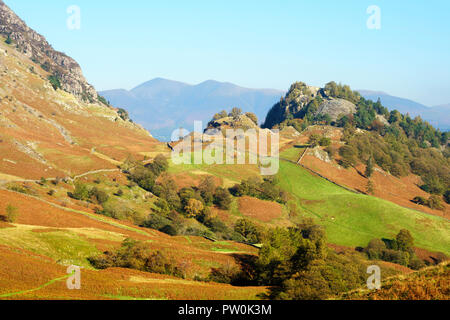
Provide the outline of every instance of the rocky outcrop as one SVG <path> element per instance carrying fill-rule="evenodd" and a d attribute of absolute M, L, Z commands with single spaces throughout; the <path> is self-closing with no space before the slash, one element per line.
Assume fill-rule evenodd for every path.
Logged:
<path fill-rule="evenodd" d="M 10 38 L 17 50 L 21 52 L 36 63 L 41 65 L 43 69 L 58 77 L 61 83 L 62 89 L 85 101 L 96 102 L 98 99 L 96 90 L 86 80 L 79 65 L 76 61 L 65 54 L 57 51 L 48 43 L 44 37 L 27 26 L 25 22 L 18 17 L 2 0 L 0 0 L 0 35 L 6 38 Z"/>
<path fill-rule="evenodd" d="M 340 116 L 343 116 L 356 113 L 357 109 L 355 104 L 343 99 L 328 99 L 323 102 L 319 107 L 318 114 L 325 115 L 329 115 L 332 121 L 336 121 Z"/>
<path fill-rule="evenodd" d="M 276 125 L 281 123 L 287 119 L 288 115 L 295 115 L 297 114 L 310 103 L 312 99 L 321 94 L 322 90 L 320 88 L 316 87 L 309 86 L 302 82 L 297 82 L 292 85 L 289 90 L 285 97 L 281 99 L 279 103 L 275 104 L 269 112 L 266 118 L 263 128 L 272 128 Z"/>

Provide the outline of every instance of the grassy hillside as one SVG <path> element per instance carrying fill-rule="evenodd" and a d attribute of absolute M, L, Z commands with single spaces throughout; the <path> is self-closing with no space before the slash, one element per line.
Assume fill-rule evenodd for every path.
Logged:
<path fill-rule="evenodd" d="M 441 251 L 450 254 L 450 224 L 448 220 L 405 208 L 384 200 L 369 196 L 353 193 L 311 174 L 306 170 L 292 163 L 281 161 L 280 168 L 280 183 L 283 188 L 294 196 L 306 215 L 316 218 L 322 224 L 326 226 L 329 239 L 332 243 L 349 246 L 365 246 L 372 238 L 392 238 L 400 229 L 405 228 L 410 230 L 416 240 L 416 245 L 431 250 Z"/>
<path fill-rule="evenodd" d="M 350 300 L 446 300 L 450 299 L 450 263 L 445 263 L 438 266 L 428 268 L 406 276 L 396 276 L 383 282 L 381 289 L 376 291 L 362 290 L 354 291 L 343 295 L 341 299 Z"/>

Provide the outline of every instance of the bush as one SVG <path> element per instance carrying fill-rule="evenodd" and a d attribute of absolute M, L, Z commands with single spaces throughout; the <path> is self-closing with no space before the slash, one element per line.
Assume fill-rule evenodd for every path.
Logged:
<path fill-rule="evenodd" d="M 107 106 L 110 106 L 109 100 L 108 102 L 103 96 L 99 95 L 98 96 L 98 100 L 103 104 Z"/>
<path fill-rule="evenodd" d="M 234 231 L 242 236 L 248 243 L 255 244 L 261 243 L 263 239 L 263 233 L 261 229 L 261 228 L 251 221 L 247 219 L 239 219 L 234 227 Z"/>
<path fill-rule="evenodd" d="M 242 109 L 238 108 L 233 108 L 229 115 L 229 117 L 231 117 L 236 120 L 236 119 L 242 115 Z"/>
<path fill-rule="evenodd" d="M 248 196 L 270 201 L 278 202 L 282 204 L 286 203 L 288 199 L 286 193 L 277 185 L 278 181 L 277 177 L 273 177 L 267 178 L 261 181 L 260 177 L 253 177 L 248 179 L 241 182 L 241 184 L 237 185 L 230 189 L 233 195 L 237 197 Z"/>
<path fill-rule="evenodd" d="M 450 204 L 450 190 L 447 190 L 444 195 L 444 199 L 447 204 Z"/>
<path fill-rule="evenodd" d="M 229 210 L 231 207 L 232 199 L 231 195 L 228 190 L 225 189 L 221 187 L 219 187 L 215 190 L 214 199 L 214 204 L 218 206 L 220 209 L 225 210 Z"/>
<path fill-rule="evenodd" d="M 78 183 L 75 183 L 75 188 L 73 193 L 68 193 L 68 195 L 72 198 L 76 200 L 85 201 L 89 199 L 90 197 L 90 193 L 88 187 L 84 184 L 80 182 L 76 182 Z"/>
<path fill-rule="evenodd" d="M 194 218 L 198 216 L 204 209 L 204 206 L 202 202 L 196 199 L 192 199 L 191 197 L 188 202 L 184 209 L 186 213 L 188 218 Z"/>
<path fill-rule="evenodd" d="M 7 40 L 6 38 L 5 43 L 8 45 L 12 44 L 12 40 L 8 34 Z"/>
<path fill-rule="evenodd" d="M 206 205 L 210 205 L 213 204 L 214 200 L 214 193 L 217 187 L 213 176 L 207 176 L 201 183 L 198 188 L 198 190 L 203 200 Z"/>
<path fill-rule="evenodd" d="M 409 268 L 413 269 L 414 270 L 419 270 L 426 267 L 426 264 L 420 259 L 416 257 L 414 257 L 409 263 Z"/>
<path fill-rule="evenodd" d="M 9 204 L 6 209 L 6 221 L 10 223 L 15 223 L 17 219 L 18 215 L 18 209 L 10 204 Z"/>
<path fill-rule="evenodd" d="M 89 192 L 90 198 L 96 199 L 94 200 L 97 201 L 98 204 L 103 204 L 107 202 L 109 198 L 108 194 L 102 190 L 100 190 L 95 187 Z"/>
<path fill-rule="evenodd" d="M 444 210 L 444 207 L 441 200 L 441 197 L 436 195 L 434 195 L 430 197 L 428 201 L 428 205 L 431 209 L 440 210 Z"/>
<path fill-rule="evenodd" d="M 245 115 L 257 125 L 258 125 L 258 119 L 256 115 L 254 113 L 249 112 L 245 114 Z"/>
<path fill-rule="evenodd" d="M 130 118 L 129 114 L 125 109 L 121 108 L 119 108 L 117 113 L 118 113 L 119 116 L 122 120 L 126 121 L 130 120 Z M 107 105 L 109 105 L 108 103 Z"/>
<path fill-rule="evenodd" d="M 182 278 L 185 278 L 185 266 L 177 263 L 161 251 L 152 251 L 146 243 L 126 238 L 119 249 L 112 251 L 106 252 L 102 255 L 95 257 L 91 257 L 88 259 L 93 266 L 98 269 L 104 269 L 113 267 L 134 269 L 146 272 L 156 273 L 170 275 Z"/>
<path fill-rule="evenodd" d="M 233 284 L 240 281 L 242 277 L 242 272 L 240 268 L 230 263 L 228 263 L 218 268 L 213 268 L 209 276 L 208 275 L 208 280 L 213 282 L 229 284 Z"/>
<path fill-rule="evenodd" d="M 412 201 L 414 203 L 419 205 L 426 206 L 432 209 L 437 210 L 444 210 L 445 208 L 443 205 L 440 197 L 436 195 L 434 195 L 429 198 L 430 199 L 426 199 L 424 198 L 419 196 L 414 198 Z"/>
<path fill-rule="evenodd" d="M 357 151 L 354 147 L 347 145 L 345 146 L 344 146 L 339 149 L 339 153 L 342 158 L 341 163 L 345 168 L 348 168 L 357 165 L 357 161 L 356 157 L 357 155 Z"/>
<path fill-rule="evenodd" d="M 61 89 L 61 83 L 59 79 L 56 75 L 52 75 L 48 77 L 48 79 L 54 90 Z"/>
<path fill-rule="evenodd" d="M 159 230 L 159 231 L 171 236 L 176 236 L 178 234 L 176 228 L 171 225 L 167 225 L 163 227 Z"/>
<path fill-rule="evenodd" d="M 364 251 L 367 255 L 369 259 L 374 260 L 380 260 L 382 259 L 384 250 L 387 250 L 386 245 L 382 240 L 378 239 L 374 239 L 369 242 L 368 246 L 364 249 Z"/>
<path fill-rule="evenodd" d="M 166 157 L 160 154 L 159 155 L 155 157 L 155 159 L 151 163 L 146 165 L 146 167 L 150 169 L 154 174 L 155 176 L 159 176 L 160 175 L 164 172 L 168 170 L 169 166 L 169 165 L 168 161 Z"/>

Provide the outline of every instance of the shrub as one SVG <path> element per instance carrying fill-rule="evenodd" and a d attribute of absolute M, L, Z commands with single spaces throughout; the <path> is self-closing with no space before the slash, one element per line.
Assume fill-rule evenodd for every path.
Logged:
<path fill-rule="evenodd" d="M 320 145 L 321 136 L 317 134 L 312 134 L 310 137 L 308 142 L 312 148 L 314 148 Z"/>
<path fill-rule="evenodd" d="M 119 116 L 122 120 L 126 121 L 130 120 L 130 118 L 129 114 L 125 109 L 121 108 L 119 108 L 117 112 Z"/>
<path fill-rule="evenodd" d="M 154 160 L 149 164 L 145 166 L 150 169 L 154 174 L 156 176 L 158 176 L 164 172 L 168 170 L 169 166 L 168 161 L 166 157 L 160 154 L 157 156 L 156 156 Z"/>
<path fill-rule="evenodd" d="M 194 218 L 196 217 L 204 210 L 204 206 L 202 202 L 196 199 L 189 199 L 189 200 L 185 208 L 184 208 L 188 218 Z"/>
<path fill-rule="evenodd" d="M 52 75 L 48 77 L 48 79 L 54 90 L 61 89 L 61 83 L 59 79 L 56 75 Z"/>
<path fill-rule="evenodd" d="M 113 267 L 134 269 L 146 272 L 156 273 L 176 276 L 177 277 L 184 278 L 186 273 L 185 266 L 176 262 L 161 251 L 152 251 L 146 243 L 126 238 L 119 249 L 112 251 L 106 252 L 102 255 L 95 257 L 91 257 L 88 259 L 93 266 L 98 269 L 104 269 Z"/>
<path fill-rule="evenodd" d="M 88 187 L 84 184 L 80 182 L 76 182 L 78 183 L 75 183 L 75 188 L 73 193 L 71 193 L 67 194 L 71 197 L 76 200 L 85 201 L 89 199 L 90 197 L 90 193 Z"/>
<path fill-rule="evenodd" d="M 447 190 L 444 195 L 445 202 L 448 204 L 450 204 L 450 190 Z"/>
<path fill-rule="evenodd" d="M 215 190 L 214 197 L 214 204 L 218 206 L 220 209 L 225 210 L 229 210 L 231 207 L 232 199 L 231 195 L 228 190 L 225 189 L 221 187 L 219 187 Z"/>
<path fill-rule="evenodd" d="M 98 100 L 103 104 L 107 106 L 110 106 L 109 100 L 108 102 L 103 96 L 99 95 L 98 96 Z"/>
<path fill-rule="evenodd" d="M 397 234 L 396 238 L 398 249 L 402 251 L 409 252 L 413 249 L 414 243 L 414 239 L 409 231 L 410 230 L 403 229 Z"/>
<path fill-rule="evenodd" d="M 436 195 L 434 195 L 430 197 L 428 201 L 428 205 L 431 209 L 440 210 L 444 210 L 444 207 L 441 200 L 441 197 Z"/>
<path fill-rule="evenodd" d="M 8 45 L 12 44 L 12 40 L 8 34 L 7 40 L 6 38 L 5 43 Z"/>
<path fill-rule="evenodd" d="M 236 120 L 238 118 L 242 115 L 242 109 L 238 108 L 233 108 L 229 115 L 229 117 L 231 117 Z"/>
<path fill-rule="evenodd" d="M 96 200 L 98 204 L 103 204 L 107 202 L 109 198 L 108 194 L 102 190 L 100 190 L 95 187 L 91 190 L 90 189 L 89 195 L 90 197 L 95 199 Z"/>
<path fill-rule="evenodd" d="M 234 231 L 239 234 L 249 243 L 255 244 L 260 243 L 261 243 L 263 237 L 262 236 L 262 232 L 261 228 L 251 221 L 247 219 L 239 219 L 234 227 Z"/>
<path fill-rule="evenodd" d="M 18 215 L 18 209 L 10 204 L 9 204 L 6 209 L 6 221 L 10 223 L 15 223 L 17 219 Z"/>
<path fill-rule="evenodd" d="M 160 229 L 159 230 L 159 231 L 171 236 L 176 236 L 178 234 L 176 229 L 171 225 L 166 225 Z"/>
<path fill-rule="evenodd" d="M 364 251 L 367 255 L 369 259 L 374 260 L 380 260 L 382 259 L 384 250 L 386 250 L 386 245 L 382 240 L 378 239 L 374 239 L 369 242 L 368 246 L 364 249 Z"/>
<path fill-rule="evenodd" d="M 242 272 L 240 268 L 230 263 L 227 263 L 218 268 L 213 268 L 208 278 L 209 281 L 217 282 L 218 283 L 233 284 L 239 281 L 242 277 Z"/>
<path fill-rule="evenodd" d="M 256 115 L 254 113 L 249 112 L 245 114 L 245 115 L 257 125 L 258 125 L 258 119 Z"/>
<path fill-rule="evenodd" d="M 357 164 L 357 160 L 356 158 L 357 154 L 357 150 L 353 147 L 348 145 L 344 146 L 343 146 L 339 149 L 339 153 L 342 158 L 341 163 L 345 168 L 348 168 L 356 165 Z"/>
<path fill-rule="evenodd" d="M 137 166 L 130 170 L 130 173 L 129 178 L 143 189 L 147 191 L 151 192 L 155 184 L 156 178 L 155 174 L 150 169 L 145 167 L 142 165 L 138 164 Z"/>
<path fill-rule="evenodd" d="M 213 204 L 214 200 L 214 192 L 216 189 L 216 184 L 213 176 L 207 176 L 201 183 L 198 188 L 198 189 L 203 200 L 206 205 L 210 205 Z"/>
<path fill-rule="evenodd" d="M 412 258 L 409 263 L 409 268 L 413 269 L 414 270 L 419 270 L 427 266 L 426 265 L 421 259 L 420 259 L 416 257 Z"/>

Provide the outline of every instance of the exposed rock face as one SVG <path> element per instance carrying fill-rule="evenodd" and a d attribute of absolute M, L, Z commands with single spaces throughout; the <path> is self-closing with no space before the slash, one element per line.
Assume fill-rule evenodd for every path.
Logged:
<path fill-rule="evenodd" d="M 326 115 L 330 116 L 332 121 L 336 121 L 340 116 L 352 114 L 356 113 L 357 109 L 356 110 L 356 105 L 346 100 L 342 99 L 332 99 L 326 100 L 319 106 L 318 114 Z"/>
<path fill-rule="evenodd" d="M 302 82 L 298 82 L 293 84 L 288 92 L 285 97 L 281 99 L 279 103 L 275 104 L 269 112 L 266 118 L 263 128 L 272 128 L 276 125 L 281 123 L 286 120 L 288 114 L 298 114 L 301 110 L 307 106 L 312 99 L 321 94 L 322 90 L 320 88 L 316 87 L 309 86 Z"/>
<path fill-rule="evenodd" d="M 254 129 L 259 129 L 258 125 L 253 121 L 245 115 L 240 115 L 239 117 L 235 119 L 232 117 L 226 117 L 221 119 L 213 120 L 209 123 L 207 129 L 204 131 L 218 129 L 216 130 L 231 129 L 241 129 L 245 130 Z"/>
<path fill-rule="evenodd" d="M 87 83 L 77 62 L 63 53 L 54 50 L 44 37 L 28 27 L 13 11 L 0 0 L 0 35 L 6 38 L 9 37 L 13 42 L 17 50 L 21 52 L 31 59 L 36 63 L 41 65 L 48 72 L 58 77 L 61 83 L 62 89 L 85 101 L 96 102 L 98 98 L 95 88 Z"/>

